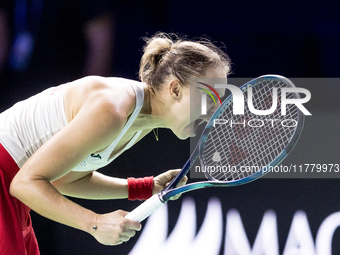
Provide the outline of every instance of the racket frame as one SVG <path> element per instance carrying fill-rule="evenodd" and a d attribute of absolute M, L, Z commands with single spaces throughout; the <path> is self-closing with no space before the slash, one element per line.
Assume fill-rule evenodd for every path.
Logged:
<path fill-rule="evenodd" d="M 224 111 L 228 107 L 233 103 L 233 96 L 231 95 L 224 100 L 222 104 L 214 113 L 208 122 L 199 140 L 199 141 L 190 157 L 183 167 L 182 170 L 168 186 L 164 190 L 160 192 L 160 200 L 164 203 L 170 200 L 174 196 L 190 191 L 210 187 L 229 187 L 241 185 L 248 183 L 257 179 L 268 173 L 265 169 L 276 166 L 282 162 L 294 148 L 301 135 L 301 132 L 303 128 L 305 119 L 304 114 L 298 109 L 298 118 L 297 125 L 289 143 L 285 149 L 270 163 L 252 175 L 241 179 L 225 182 L 227 181 L 219 181 L 215 180 L 203 181 L 189 184 L 176 188 L 175 188 L 183 177 L 187 174 L 197 159 L 198 156 L 202 162 L 201 155 L 209 134 L 210 130 L 213 126 L 214 120 L 219 117 Z M 295 85 L 288 79 L 279 75 L 264 75 L 247 82 L 239 88 L 244 92 L 247 90 L 242 90 L 260 79 L 271 80 L 275 79 L 282 80 L 294 89 Z M 300 98 L 299 94 L 295 92 L 296 98 Z"/>

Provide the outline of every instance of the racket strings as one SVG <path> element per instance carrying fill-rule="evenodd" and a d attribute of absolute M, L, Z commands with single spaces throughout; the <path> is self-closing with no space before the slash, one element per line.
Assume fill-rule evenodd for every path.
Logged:
<path fill-rule="evenodd" d="M 203 165 L 206 166 L 208 178 L 217 180 L 228 181 L 235 180 L 247 177 L 262 169 L 275 159 L 286 147 L 289 143 L 294 133 L 295 129 L 294 125 L 298 119 L 298 110 L 292 105 L 287 105 L 287 111 L 285 116 L 281 116 L 281 92 L 280 88 L 286 87 L 290 87 L 290 85 L 277 79 L 264 79 L 252 85 L 253 95 L 252 101 L 255 109 L 260 110 L 267 110 L 271 108 L 273 104 L 273 87 L 278 88 L 277 95 L 278 99 L 277 108 L 271 115 L 256 115 L 251 112 L 246 103 L 244 115 L 233 115 L 232 106 L 227 107 L 221 113 L 219 119 L 227 120 L 226 124 L 217 125 L 211 129 L 201 156 Z M 289 93 L 286 98 L 290 99 L 295 98 L 297 95 L 293 93 Z M 244 92 L 245 100 L 247 103 L 247 87 Z"/>

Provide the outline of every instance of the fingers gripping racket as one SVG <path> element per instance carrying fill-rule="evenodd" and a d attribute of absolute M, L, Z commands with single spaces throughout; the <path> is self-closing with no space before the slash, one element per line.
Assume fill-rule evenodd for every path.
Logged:
<path fill-rule="evenodd" d="M 281 88 L 295 88 L 292 82 L 285 77 L 274 75 L 265 75 L 252 80 L 240 87 L 243 92 L 245 102 L 247 102 L 248 89 L 252 88 L 252 96 L 253 108 L 260 110 L 266 110 L 272 107 L 274 95 L 278 97 L 276 110 L 271 115 L 254 115 L 245 103 L 244 115 L 234 115 L 232 106 L 233 96 L 229 96 L 215 112 L 207 124 L 195 149 L 181 171 L 165 189 L 159 193 L 154 195 L 128 214 L 126 218 L 138 221 L 142 221 L 175 196 L 193 190 L 211 187 L 229 187 L 244 184 L 257 179 L 268 173 L 270 168 L 277 165 L 292 151 L 300 136 L 304 122 L 304 114 L 293 104 L 286 104 L 286 115 L 282 116 L 281 111 Z M 180 181 L 189 171 L 198 157 L 200 158 L 201 167 L 204 167 L 207 180 L 176 187 Z M 299 93 L 289 92 L 284 94 L 287 99 L 300 99 Z M 275 95 L 272 88 L 277 88 Z M 223 125 L 215 125 L 218 123 L 227 123 Z M 230 120 L 238 125 L 232 125 Z"/>

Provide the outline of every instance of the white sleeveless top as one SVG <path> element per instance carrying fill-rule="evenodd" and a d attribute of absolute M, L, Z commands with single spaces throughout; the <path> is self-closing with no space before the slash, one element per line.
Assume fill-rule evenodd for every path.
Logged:
<path fill-rule="evenodd" d="M 56 87 L 49 88 L 38 94 L 16 104 L 7 110 L 0 114 L 0 142 L 5 148 L 20 168 L 28 159 L 35 152 L 50 138 L 68 124 L 65 113 L 63 96 L 66 84 Z M 119 78 L 110 78 L 113 82 L 117 82 L 117 87 L 127 83 L 133 88 L 136 94 L 136 105 L 134 110 L 118 137 L 113 142 L 110 146 L 101 153 L 88 155 L 79 165 L 75 167 L 72 171 L 89 171 L 98 169 L 107 165 L 123 152 L 131 147 L 135 143 L 142 131 L 138 131 L 123 149 L 116 155 L 110 159 L 109 158 L 115 148 L 137 117 L 142 107 L 144 99 L 144 88 L 141 82 Z"/>

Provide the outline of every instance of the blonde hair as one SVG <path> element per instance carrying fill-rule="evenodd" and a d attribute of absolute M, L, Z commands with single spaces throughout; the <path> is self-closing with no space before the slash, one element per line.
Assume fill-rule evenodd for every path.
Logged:
<path fill-rule="evenodd" d="M 189 84 L 189 80 L 194 77 L 198 78 L 206 73 L 209 68 L 224 66 L 227 73 L 230 69 L 230 60 L 227 54 L 208 40 L 191 41 L 181 39 L 177 36 L 163 33 L 159 33 L 150 38 L 145 38 L 146 44 L 143 50 L 144 53 L 140 62 L 139 76 L 140 80 L 152 86 L 152 88 L 157 89 L 164 83 L 165 79 L 172 75 L 177 78 L 182 85 L 186 85 Z"/>

